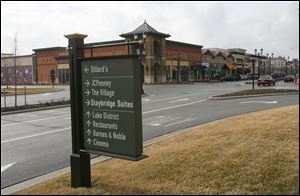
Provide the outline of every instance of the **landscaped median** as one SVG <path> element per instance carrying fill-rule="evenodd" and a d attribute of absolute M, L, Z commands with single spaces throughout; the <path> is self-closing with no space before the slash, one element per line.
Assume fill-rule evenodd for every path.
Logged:
<path fill-rule="evenodd" d="M 27 88 L 23 87 L 17 87 L 16 90 L 16 94 L 19 95 L 24 95 L 26 90 L 26 95 L 27 94 L 32 94 L 47 93 L 56 92 L 64 90 L 63 88 L 39 88 L 25 87 Z M 15 95 L 15 88 L 1 88 L 1 95 L 11 96 Z"/>
<path fill-rule="evenodd" d="M 219 194 L 299 194 L 299 105 L 286 107 L 246 114 L 217 121 L 204 125 L 191 128 L 187 131 L 167 139 L 155 143 L 144 148 L 144 153 L 150 157 L 137 162 L 116 159 L 112 159 L 92 165 L 92 188 L 70 188 L 70 175 L 67 174 L 18 192 L 15 194 L 75 194 L 79 195 L 94 194 Z"/>
<path fill-rule="evenodd" d="M 295 94 L 299 93 L 299 90 L 297 89 L 256 89 L 252 90 L 244 90 L 230 93 L 219 95 L 213 96 L 209 98 L 215 100 L 222 99 L 226 99 L 239 98 L 246 97 L 259 96 L 263 96 L 280 95 L 291 94 Z"/>

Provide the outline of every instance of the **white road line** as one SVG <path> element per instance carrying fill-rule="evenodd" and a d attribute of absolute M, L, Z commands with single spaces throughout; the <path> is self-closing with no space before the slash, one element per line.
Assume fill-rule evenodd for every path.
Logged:
<path fill-rule="evenodd" d="M 24 121 L 20 122 L 7 124 L 3 125 L 0 126 L 3 127 L 14 125 L 27 123 L 32 122 L 41 121 L 55 118 L 59 118 L 66 117 L 66 115 L 61 115 L 63 116 L 58 116 L 46 118 L 32 120 L 28 121 Z M 4 118 L 3 120 L 5 120 Z"/>
<path fill-rule="evenodd" d="M 144 112 L 141 114 L 146 114 L 155 112 L 165 110 L 171 109 L 184 106 L 190 105 L 203 102 L 207 100 L 205 99 L 197 101 L 184 104 L 174 106 L 163 108 L 158 109 Z"/>
<path fill-rule="evenodd" d="M 14 162 L 3 166 L 1 166 L 1 173 L 16 163 Z"/>
<path fill-rule="evenodd" d="M 1 144 L 10 142 L 19 140 L 26 139 L 39 136 L 49 134 L 60 132 L 67 130 L 70 130 L 71 128 L 72 127 L 68 127 L 66 128 L 60 129 L 53 131 L 43 133 L 32 135 L 21 137 L 7 140 L 1 141 Z"/>
<path fill-rule="evenodd" d="M 152 117 L 143 119 L 143 121 L 146 121 L 152 119 L 159 118 L 163 118 L 165 116 L 156 116 Z"/>
<path fill-rule="evenodd" d="M 167 98 L 159 99 L 151 101 L 148 101 L 145 103 L 144 104 L 156 102 L 163 101 L 167 100 L 180 98 L 183 97 L 187 97 L 196 95 L 200 95 L 198 94 L 191 94 L 189 95 L 184 95 L 175 97 L 171 97 Z"/>
<path fill-rule="evenodd" d="M 181 99 L 169 102 L 170 103 L 174 103 L 178 102 L 185 101 L 189 100 L 189 98 L 184 98 L 186 99 Z"/>
<path fill-rule="evenodd" d="M 247 101 L 245 102 L 240 102 L 241 104 L 254 103 L 264 103 L 271 104 L 275 104 L 278 102 L 276 101 Z"/>
<path fill-rule="evenodd" d="M 163 123 L 175 120 L 182 118 L 180 117 L 176 117 L 174 118 L 166 119 L 159 122 L 157 122 L 149 124 L 149 126 L 159 126 L 163 124 L 161 123 Z"/>
<path fill-rule="evenodd" d="M 155 120 L 157 121 L 150 122 L 144 125 L 146 125 L 155 124 L 163 121 L 171 118 L 169 115 L 168 117 L 162 118 L 159 120 Z"/>
<path fill-rule="evenodd" d="M 166 125 L 163 127 L 167 127 L 171 126 L 185 122 L 196 120 L 198 118 L 189 118 L 185 119 L 181 121 L 176 122 L 171 124 Z"/>

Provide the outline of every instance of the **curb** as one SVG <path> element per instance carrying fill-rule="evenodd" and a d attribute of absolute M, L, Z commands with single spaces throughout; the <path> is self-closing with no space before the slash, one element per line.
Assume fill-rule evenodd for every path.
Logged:
<path fill-rule="evenodd" d="M 232 99 L 245 98 L 254 97 L 269 96 L 284 95 L 288 95 L 299 94 L 299 92 L 292 92 L 288 93 L 275 93 L 263 94 L 251 95 L 235 96 L 219 97 L 210 97 L 207 99 L 212 100 L 221 100 Z"/>
<path fill-rule="evenodd" d="M 22 110 L 13 111 L 7 112 L 1 112 L 1 116 L 4 115 L 8 115 L 21 113 L 30 112 L 45 110 L 52 109 L 56 109 L 66 107 L 70 107 L 70 104 L 63 104 L 65 105 L 49 106 L 43 107 L 30 109 Z"/>

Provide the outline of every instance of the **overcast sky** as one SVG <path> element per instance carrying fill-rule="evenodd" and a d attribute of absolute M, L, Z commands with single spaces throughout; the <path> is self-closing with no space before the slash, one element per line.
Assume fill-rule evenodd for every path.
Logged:
<path fill-rule="evenodd" d="M 264 49 L 264 54 L 273 52 L 275 56 L 290 56 L 290 58 L 299 58 L 299 1 L 289 2 L 219 2 L 106 2 L 10 2 L 1 1 L 1 52 L 11 52 L 13 47 L 13 38 L 17 33 L 18 43 L 18 51 L 20 55 L 32 53 L 32 49 L 67 45 L 67 40 L 63 35 L 77 32 L 87 34 L 86 43 L 121 39 L 118 35 L 134 30 L 145 21 L 157 30 L 172 35 L 167 39 L 202 45 L 206 48 L 216 47 L 221 48 L 244 48 L 249 53 L 253 53 L 254 48 Z"/>

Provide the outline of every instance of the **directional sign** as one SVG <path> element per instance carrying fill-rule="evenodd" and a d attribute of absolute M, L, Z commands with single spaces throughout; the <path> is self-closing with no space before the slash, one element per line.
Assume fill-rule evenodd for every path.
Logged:
<path fill-rule="evenodd" d="M 141 108 L 141 73 L 138 58 L 135 56 L 125 56 L 123 57 L 86 59 L 81 61 L 82 85 L 82 95 L 83 123 L 84 149 L 100 153 L 112 153 L 116 156 L 121 155 L 121 156 L 138 157 L 142 155 L 142 131 Z"/>

